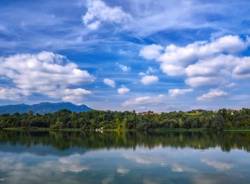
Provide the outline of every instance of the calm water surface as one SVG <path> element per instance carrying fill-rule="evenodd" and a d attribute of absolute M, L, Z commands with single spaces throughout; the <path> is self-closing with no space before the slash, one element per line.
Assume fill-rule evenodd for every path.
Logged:
<path fill-rule="evenodd" d="M 211 184 L 250 183 L 250 133 L 219 133 L 215 134 L 207 133 L 182 133 L 146 134 L 132 133 L 122 134 L 110 133 L 102 134 L 66 133 L 44 132 L 6 132 L 4 131 L 0 133 L 0 183 L 15 184 L 42 184 L 47 183 L 52 184 L 56 183 L 69 184 L 108 184 L 112 183 L 125 184 L 189 184 L 199 184 L 197 183 Z"/>

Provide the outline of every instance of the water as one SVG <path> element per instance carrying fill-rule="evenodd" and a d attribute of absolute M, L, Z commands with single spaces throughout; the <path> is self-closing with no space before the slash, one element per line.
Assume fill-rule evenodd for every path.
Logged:
<path fill-rule="evenodd" d="M 158 134 L 126 133 L 127 134 L 107 133 L 104 134 L 84 133 L 28 132 L 0 132 L 0 183 L 15 184 L 42 184 L 46 183 L 53 184 L 59 183 L 64 184 L 83 184 L 87 183 L 100 184 L 108 184 L 112 183 L 125 184 L 196 184 L 200 183 L 207 184 L 242 183 L 250 184 L 250 133 L 202 133 L 181 132 Z"/>

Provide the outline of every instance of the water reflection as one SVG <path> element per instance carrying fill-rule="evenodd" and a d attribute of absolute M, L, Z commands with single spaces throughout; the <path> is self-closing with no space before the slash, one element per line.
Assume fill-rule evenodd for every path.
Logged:
<path fill-rule="evenodd" d="M 250 134 L 248 133 L 220 133 L 216 134 L 201 132 L 192 133 L 190 132 L 175 132 L 162 134 L 126 133 L 120 134 L 114 133 L 96 134 L 73 132 L 69 133 L 43 132 L 0 132 L 0 183 L 15 183 L 22 184 L 45 183 L 99 183 L 103 184 L 116 183 L 141 183 L 145 184 L 178 183 L 188 183 L 192 184 L 203 183 L 207 184 L 220 183 L 250 183 L 250 177 L 249 172 L 250 168 Z"/>
<path fill-rule="evenodd" d="M 238 149 L 248 151 L 250 151 L 250 132 L 220 132 L 216 133 L 202 132 L 180 132 L 156 133 L 146 133 L 132 132 L 122 133 L 110 132 L 102 133 L 66 132 L 38 132 L 16 131 L 0 131 L 0 144 L 6 146 L 6 144 L 20 146 L 25 146 L 27 149 L 37 145 L 50 146 L 60 152 L 64 150 L 67 152 L 68 149 L 78 149 L 82 151 L 85 151 L 89 149 L 104 149 L 118 148 L 129 149 L 127 148 L 135 149 L 138 147 L 144 147 L 150 149 L 157 147 L 189 148 L 202 149 L 214 148 L 219 147 L 223 151 L 229 151 L 233 149 Z"/>

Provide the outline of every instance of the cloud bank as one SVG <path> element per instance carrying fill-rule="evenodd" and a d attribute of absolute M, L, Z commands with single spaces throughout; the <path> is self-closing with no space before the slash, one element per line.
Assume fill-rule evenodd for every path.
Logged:
<path fill-rule="evenodd" d="M 208 41 L 199 41 L 183 46 L 179 46 L 172 44 L 166 46 L 164 50 L 162 45 L 151 45 L 143 47 L 140 52 L 139 55 L 145 59 L 149 60 L 153 60 L 159 63 L 161 69 L 167 76 L 175 78 L 182 78 L 188 89 L 169 89 L 169 95 L 173 96 L 183 95 L 196 89 L 197 92 L 201 88 L 208 88 L 211 90 L 197 98 L 197 99 L 201 101 L 210 99 L 209 100 L 228 95 L 228 93 L 222 90 L 237 82 L 240 86 L 242 81 L 250 80 L 250 57 L 246 56 L 242 56 L 239 54 L 249 47 L 249 38 L 244 39 L 238 36 L 232 35 L 227 35 Z"/>
<path fill-rule="evenodd" d="M 1 99 L 15 100 L 21 100 L 34 94 L 39 94 L 47 96 L 53 99 L 58 100 L 66 101 L 76 103 L 82 103 L 85 96 L 91 94 L 91 91 L 85 89 L 81 87 L 81 85 L 90 82 L 94 82 L 94 77 L 85 70 L 80 69 L 76 64 L 70 61 L 65 57 L 61 55 L 50 52 L 45 51 L 35 54 L 18 54 L 6 57 L 0 57 L 0 76 L 6 80 L 8 80 L 12 83 L 11 87 L 0 87 L 0 93 Z"/>

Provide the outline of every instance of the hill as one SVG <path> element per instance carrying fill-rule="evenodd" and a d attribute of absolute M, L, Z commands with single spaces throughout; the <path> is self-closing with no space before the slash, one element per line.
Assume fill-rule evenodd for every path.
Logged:
<path fill-rule="evenodd" d="M 41 103 L 32 105 L 22 104 L 10 105 L 0 106 L 0 114 L 7 114 L 22 113 L 26 113 L 30 111 L 31 111 L 34 113 L 44 114 L 47 113 L 52 113 L 60 110 L 65 109 L 69 110 L 73 112 L 84 112 L 92 110 L 92 109 L 85 105 L 77 105 L 70 103 L 66 102 L 58 103 L 54 103 L 44 102 L 46 103 Z"/>

